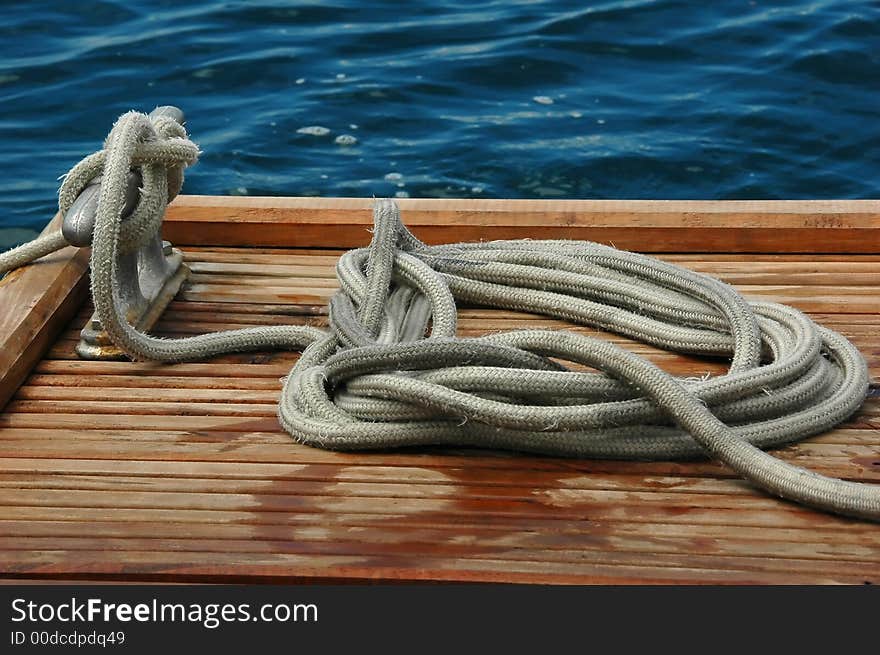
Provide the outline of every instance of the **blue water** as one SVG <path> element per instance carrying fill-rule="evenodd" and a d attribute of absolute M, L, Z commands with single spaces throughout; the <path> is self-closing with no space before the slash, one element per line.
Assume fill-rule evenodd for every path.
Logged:
<path fill-rule="evenodd" d="M 0 241 L 21 240 L 26 233 L 1 228 L 42 226 L 52 214 L 59 175 L 98 146 L 117 115 L 131 108 L 148 111 L 158 104 L 175 103 L 187 111 L 188 127 L 205 154 L 186 180 L 188 193 L 353 196 L 611 198 L 856 198 L 880 196 L 880 3 L 855 1 L 585 2 L 496 1 L 330 2 L 3 1 L 0 32 Z M 297 131 L 315 125 L 329 130 L 321 136 Z M 356 138 L 356 144 L 337 144 L 342 134 Z"/>

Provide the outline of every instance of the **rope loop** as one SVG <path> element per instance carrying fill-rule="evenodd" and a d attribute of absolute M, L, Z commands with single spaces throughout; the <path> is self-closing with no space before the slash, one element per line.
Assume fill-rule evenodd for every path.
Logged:
<path fill-rule="evenodd" d="M 842 335 L 820 326 L 796 309 L 775 303 L 749 302 L 720 280 L 650 257 L 582 241 L 499 241 L 426 246 L 402 224 L 398 206 L 391 200 L 376 201 L 371 245 L 344 253 L 335 267 L 340 289 L 330 301 L 329 331 L 307 326 L 254 327 L 169 340 L 140 333 L 126 321 L 116 296 L 118 255 L 156 232 L 168 202 L 180 189 L 183 168 L 195 162 L 199 151 L 175 121 L 129 112 L 118 119 L 101 150 L 76 165 L 62 183 L 58 202 L 64 212 L 87 184 L 102 175 L 91 255 L 92 295 L 97 315 L 113 343 L 133 358 L 171 362 L 205 359 L 223 353 L 278 349 L 303 351 L 282 387 L 278 413 L 282 426 L 300 443 L 343 451 L 429 445 L 480 446 L 560 456 L 630 459 L 661 459 L 712 456 L 770 493 L 830 512 L 880 521 L 880 487 L 821 476 L 790 465 L 760 450 L 794 442 L 831 429 L 858 411 L 868 391 L 868 368 L 857 349 Z M 581 332 L 534 327 L 480 336 L 459 335 L 457 303 L 551 317 L 617 334 L 672 352 L 729 359 L 726 375 L 696 378 L 674 377 L 632 351 Z M 62 235 L 54 233 L 0 256 L 0 273 L 64 246 Z M 142 171 L 143 192 L 131 218 L 121 220 L 127 177 L 135 165 Z"/>
<path fill-rule="evenodd" d="M 189 139 L 185 129 L 176 121 L 164 115 L 153 117 L 134 111 L 121 115 L 106 138 L 102 149 L 85 157 L 63 176 L 58 202 L 60 212 L 65 215 L 85 188 L 100 178 L 102 185 L 102 192 L 98 202 L 98 212 L 122 213 L 128 176 L 135 167 L 141 174 L 141 187 L 138 201 L 131 215 L 119 224 L 119 238 L 112 240 L 119 253 L 131 253 L 143 246 L 158 232 L 167 204 L 180 193 L 183 182 L 183 170 L 196 162 L 200 153 L 198 147 Z M 55 252 L 70 244 L 59 229 L 44 235 L 0 255 L 0 275 Z"/>
<path fill-rule="evenodd" d="M 186 131 L 179 123 L 165 116 L 154 118 L 142 113 L 133 111 L 122 115 L 116 122 L 105 140 L 103 149 L 83 159 L 65 176 L 59 191 L 59 210 L 65 214 L 85 188 L 100 177 L 102 182 L 102 194 L 99 203 L 119 204 L 118 211 L 122 211 L 121 200 L 129 172 L 137 166 L 142 177 L 142 187 L 138 202 L 130 217 L 121 223 L 119 252 L 131 252 L 141 247 L 159 230 L 166 206 L 179 193 L 183 183 L 183 169 L 197 162 L 199 152 L 198 147 L 188 139 Z"/>
<path fill-rule="evenodd" d="M 279 406 L 279 420 L 298 442 L 345 451 L 425 445 L 468 445 L 564 456 L 628 459 L 659 459 L 713 456 L 771 493 L 836 512 L 880 520 L 880 494 L 877 487 L 818 476 L 778 460 L 759 449 L 783 445 L 831 429 L 859 408 L 869 388 L 866 362 L 843 336 L 818 326 L 797 309 L 773 303 L 749 303 L 722 281 L 653 258 L 592 243 L 571 241 L 503 241 L 426 246 L 405 229 L 395 202 L 382 199 L 375 204 L 371 245 L 343 254 L 336 267 L 340 289 L 330 302 L 329 334 L 309 345 L 285 382 Z M 457 302 L 549 316 L 627 336 L 675 352 L 727 358 L 732 362 L 726 376 L 679 379 L 614 343 L 570 331 L 523 329 L 477 337 L 456 336 Z"/>

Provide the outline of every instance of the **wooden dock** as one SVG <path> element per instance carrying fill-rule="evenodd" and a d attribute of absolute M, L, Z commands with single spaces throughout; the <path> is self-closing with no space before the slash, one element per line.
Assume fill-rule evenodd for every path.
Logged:
<path fill-rule="evenodd" d="M 73 353 L 79 331 L 89 316 L 87 252 L 69 248 L 0 281 L 0 456 L 0 579 L 230 582 L 491 581 L 554 583 L 880 583 L 880 525 L 832 516 L 769 497 L 713 462 L 630 462 L 552 459 L 475 450 L 427 450 L 345 455 L 296 445 L 275 419 L 277 392 L 298 354 L 277 352 L 227 356 L 181 365 L 82 361 Z M 775 452 L 781 458 L 828 475 L 880 484 L 880 201 L 779 201 L 765 202 L 412 200 L 400 200 L 403 220 L 428 243 L 522 237 L 590 239 L 661 257 L 732 282 L 746 297 L 792 304 L 851 339 L 868 358 L 873 384 L 863 411 L 836 430 Z M 325 323 L 327 300 L 335 289 L 334 264 L 341 249 L 368 243 L 371 218 L 369 199 L 181 197 L 170 206 L 164 235 L 182 249 L 194 275 L 166 312 L 155 333 L 172 337 L 253 325 Z M 459 332 L 471 335 L 523 326 L 571 327 L 561 321 L 497 310 L 463 308 Z M 725 363 L 671 354 L 605 334 L 678 374 L 722 373 Z"/>

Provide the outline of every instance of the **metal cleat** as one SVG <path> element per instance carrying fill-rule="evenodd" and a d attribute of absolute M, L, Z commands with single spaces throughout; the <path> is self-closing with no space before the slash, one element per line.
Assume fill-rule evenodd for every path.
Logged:
<path fill-rule="evenodd" d="M 183 262 L 183 254 L 163 240 L 158 232 L 136 252 L 117 255 L 117 276 L 119 300 L 131 325 L 143 332 L 152 329 L 189 275 L 190 270 Z M 62 232 L 70 244 L 78 246 L 90 246 L 93 236 L 97 206 L 101 188 L 101 178 L 96 178 L 77 198 L 63 219 Z M 123 352 L 114 345 L 102 327 L 97 315 L 93 314 L 82 331 L 76 351 L 81 358 L 96 360 L 117 360 L 126 358 Z M 139 200 L 142 181 L 140 172 L 134 168 L 129 174 L 122 218 L 123 222 L 133 213 Z M 151 119 L 164 115 L 184 125 L 184 115 L 177 107 L 165 106 L 156 108 L 150 115 Z"/>

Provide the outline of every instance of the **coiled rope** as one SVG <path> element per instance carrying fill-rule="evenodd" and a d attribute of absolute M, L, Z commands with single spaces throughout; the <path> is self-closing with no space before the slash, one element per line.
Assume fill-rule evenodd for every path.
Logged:
<path fill-rule="evenodd" d="M 115 296 L 116 252 L 134 242 L 131 228 L 121 229 L 125 177 L 132 165 L 143 165 L 144 189 L 137 210 L 152 229 L 161 219 L 170 194 L 166 169 L 194 162 L 198 150 L 176 127 L 172 133 L 138 112 L 121 116 L 102 149 L 73 168 L 60 192 L 62 210 L 91 178 L 104 171 L 91 256 L 93 300 L 102 325 L 117 346 L 136 359 L 181 362 L 232 352 L 275 349 L 304 350 L 283 385 L 279 408 L 280 423 L 299 443 L 339 450 L 381 449 L 420 445 L 468 445 L 564 456 L 628 459 L 665 459 L 711 455 L 770 493 L 823 510 L 880 521 L 880 487 L 825 477 L 780 461 L 761 450 L 826 432 L 859 409 L 869 388 L 866 362 L 845 337 L 818 325 L 796 309 L 776 303 L 748 302 L 722 281 L 656 259 L 583 241 L 503 241 L 427 246 L 414 237 L 401 222 L 397 205 L 387 200 L 376 202 L 371 245 L 345 253 L 336 265 L 340 289 L 330 302 L 329 331 L 305 326 L 259 327 L 167 340 L 140 333 L 126 322 Z M 633 353 L 608 342 L 567 331 L 519 330 L 473 338 L 456 337 L 456 301 L 550 316 L 604 329 L 676 352 L 729 357 L 732 361 L 728 374 L 706 379 L 676 378 Z M 13 261 L 44 251 L 47 247 L 34 247 Z M 0 271 L 10 264 L 8 255 L 0 256 Z"/>

